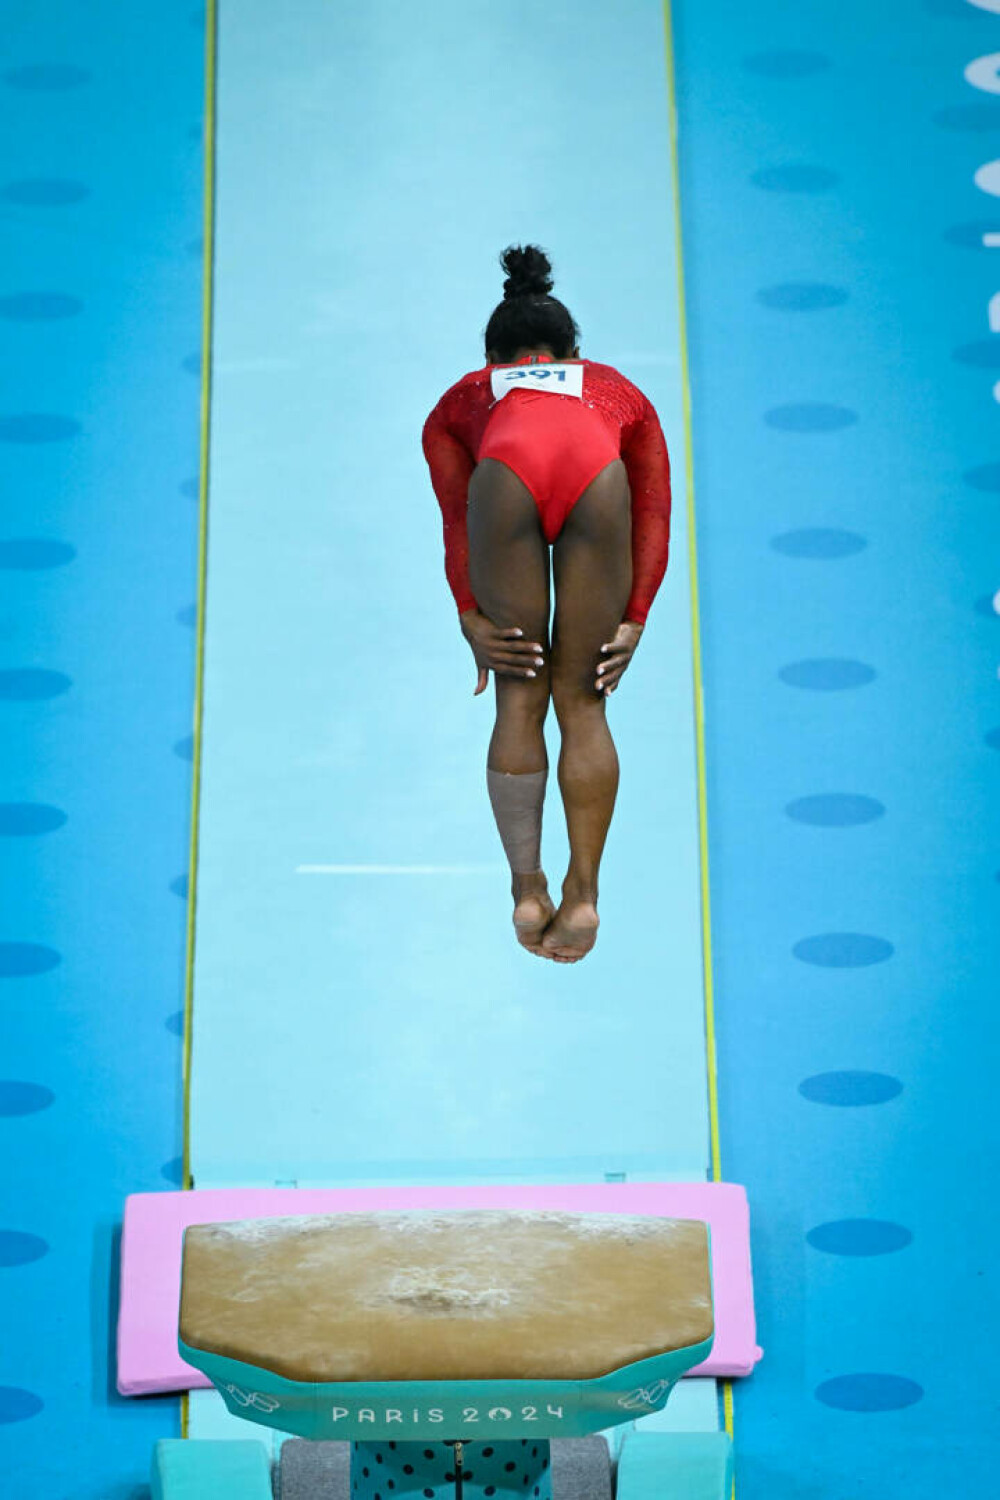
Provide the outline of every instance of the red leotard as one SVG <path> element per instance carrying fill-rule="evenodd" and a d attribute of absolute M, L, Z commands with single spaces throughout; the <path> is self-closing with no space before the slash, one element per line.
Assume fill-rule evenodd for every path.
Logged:
<path fill-rule="evenodd" d="M 592 479 L 619 456 L 619 445 L 610 426 L 579 398 L 530 389 L 514 389 L 497 401 L 491 412 L 476 456 L 480 462 L 487 457 L 501 461 L 519 477 L 533 495 L 547 542 L 554 542 L 574 504 Z"/>
<path fill-rule="evenodd" d="M 582 397 L 516 388 L 494 402 L 490 365 L 466 375 L 443 395 L 423 426 L 423 448 L 443 518 L 446 575 L 460 613 L 476 606 L 468 576 L 467 496 L 469 479 L 479 459 L 490 457 L 502 461 L 522 479 L 534 497 L 546 539 L 552 543 L 581 492 L 606 465 L 620 457 L 625 466 L 631 493 L 633 583 L 623 618 L 643 623 L 664 575 L 668 560 L 671 497 L 669 458 L 661 427 L 653 406 L 640 390 L 612 367 L 587 360 L 565 362 L 583 365 Z M 516 363 L 526 364 L 549 356 L 528 356 Z"/>

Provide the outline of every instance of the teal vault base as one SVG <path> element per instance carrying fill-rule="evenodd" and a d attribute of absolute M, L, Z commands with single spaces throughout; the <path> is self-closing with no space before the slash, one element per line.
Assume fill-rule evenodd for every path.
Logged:
<path fill-rule="evenodd" d="M 733 1482 L 732 1443 L 725 1433 L 630 1433 L 625 1437 L 618 1462 L 616 1500 L 730 1500 Z M 151 1491 L 153 1500 L 275 1500 L 267 1452 L 260 1441 L 179 1440 L 158 1441 L 154 1450 Z M 351 1483 L 341 1500 L 456 1500 L 457 1490 L 454 1444 L 395 1443 L 351 1444 Z M 462 1500 L 572 1500 L 572 1496 L 552 1495 L 548 1440 L 526 1443 L 520 1440 L 462 1445 Z"/>
<path fill-rule="evenodd" d="M 292 1380 L 264 1368 L 188 1345 L 180 1337 L 177 1344 L 183 1360 L 210 1377 L 233 1415 L 310 1440 L 426 1442 L 431 1446 L 444 1440 L 478 1442 L 583 1437 L 661 1411 L 678 1379 L 709 1356 L 711 1339 L 629 1364 L 594 1379 L 370 1382 L 313 1382 Z"/>
<path fill-rule="evenodd" d="M 550 1445 L 546 1438 L 486 1442 L 428 1443 L 385 1441 L 352 1443 L 351 1456 L 351 1500 L 453 1500 L 546 1500 L 552 1500 Z"/>

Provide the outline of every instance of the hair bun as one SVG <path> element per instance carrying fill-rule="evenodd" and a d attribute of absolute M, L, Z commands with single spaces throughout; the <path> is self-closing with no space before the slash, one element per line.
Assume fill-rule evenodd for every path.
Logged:
<path fill-rule="evenodd" d="M 551 291 L 553 284 L 550 261 L 544 251 L 536 246 L 509 246 L 500 257 L 501 264 L 507 275 L 503 288 L 505 300 L 523 296 L 546 295 Z"/>

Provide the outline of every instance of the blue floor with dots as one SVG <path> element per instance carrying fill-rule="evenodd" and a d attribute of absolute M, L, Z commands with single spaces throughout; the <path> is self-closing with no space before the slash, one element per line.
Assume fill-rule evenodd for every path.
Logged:
<path fill-rule="evenodd" d="M 996 170 L 984 191 L 982 171 L 1000 148 L 1000 6 L 959 0 L 711 8 L 681 0 L 675 18 L 703 640 L 711 883 L 723 1170 L 749 1189 L 762 1365 L 734 1390 L 739 1495 L 757 1498 L 989 1494 L 998 1454 L 992 1339 L 998 1326 L 995 1076 L 1000 929 L 998 791 L 1000 622 L 990 600 L 1000 584 L 1000 473 L 996 400 L 1000 339 L 988 317 L 1000 263 Z"/>
<path fill-rule="evenodd" d="M 995 0 L 706 7 L 674 0 L 681 213 L 690 365 L 723 1174 L 750 1192 L 761 1366 L 735 1389 L 738 1495 L 754 1500 L 989 1494 L 997 1453 L 990 1333 L 997 1327 L 998 1127 L 992 1114 L 1000 942 L 998 841 L 1000 478 L 996 414 L 1000 317 L 989 316 L 1000 256 L 1000 15 Z M 121 1399 L 113 1388 L 118 1228 L 124 1195 L 181 1184 L 181 1049 L 197 544 L 204 15 L 191 7 L 43 4 L 13 15 L 0 81 L 5 160 L 0 179 L 0 484 L 0 862 L 0 1173 L 0 1474 L 9 1500 L 144 1500 L 153 1441 L 179 1433 L 178 1398 Z M 627 210 L 610 222 L 594 214 L 594 258 L 628 256 Z M 660 6 L 636 0 L 619 24 L 647 25 Z"/>
<path fill-rule="evenodd" d="M 132 1500 L 145 1494 L 153 1442 L 180 1433 L 177 1397 L 124 1400 L 115 1390 L 114 1348 L 120 1224 L 124 1195 L 179 1186 L 182 1139 L 181 1040 L 191 764 L 183 752 L 191 729 L 201 338 L 204 20 L 191 6 L 123 8 L 112 0 L 81 6 L 46 0 L 7 8 L 0 78 L 0 348 L 0 1143 L 0 1488 L 9 1500 Z"/>

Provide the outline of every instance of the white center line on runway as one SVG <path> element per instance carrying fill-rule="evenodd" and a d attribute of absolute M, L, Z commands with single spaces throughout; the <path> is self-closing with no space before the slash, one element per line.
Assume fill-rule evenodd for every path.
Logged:
<path fill-rule="evenodd" d="M 340 875 L 344 874 L 407 875 L 457 875 L 505 873 L 506 867 L 494 864 L 444 865 L 387 865 L 365 864 L 304 864 L 296 867 L 296 873 L 305 874 Z"/>

